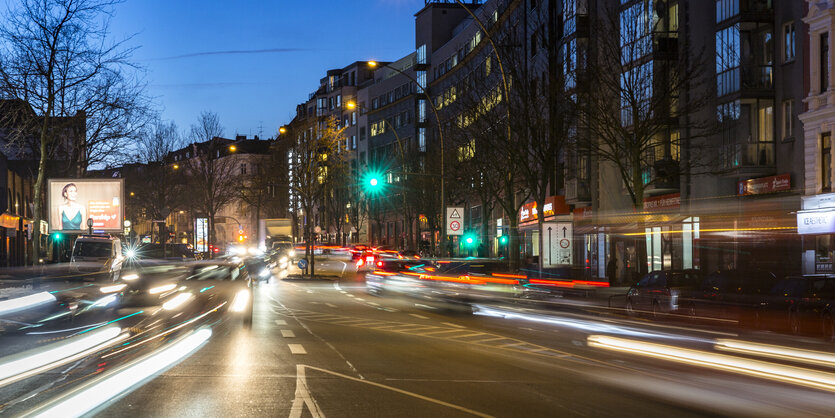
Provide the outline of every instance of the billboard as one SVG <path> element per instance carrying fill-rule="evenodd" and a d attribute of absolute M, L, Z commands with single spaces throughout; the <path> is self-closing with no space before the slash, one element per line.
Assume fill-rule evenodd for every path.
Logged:
<path fill-rule="evenodd" d="M 196 218 L 195 237 L 195 250 L 199 252 L 204 252 L 208 251 L 207 239 L 208 233 L 208 218 Z"/>
<path fill-rule="evenodd" d="M 87 219 L 93 219 L 93 229 L 99 231 L 107 231 L 122 232 L 124 215 L 123 194 L 123 179 L 49 179 L 47 188 L 49 213 L 48 211 L 49 227 L 51 231 L 88 231 Z"/>

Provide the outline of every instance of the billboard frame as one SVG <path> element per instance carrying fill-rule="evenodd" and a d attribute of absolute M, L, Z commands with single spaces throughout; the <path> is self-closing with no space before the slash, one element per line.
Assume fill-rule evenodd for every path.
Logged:
<path fill-rule="evenodd" d="M 51 192 L 53 183 L 87 183 L 104 182 L 119 183 L 119 200 L 120 198 L 119 213 L 120 219 L 118 228 L 106 229 L 97 229 L 95 230 L 118 234 L 123 232 L 125 217 L 125 183 L 124 178 L 86 178 L 82 179 L 64 178 L 55 178 L 53 179 L 47 179 L 46 198 L 47 220 L 50 233 L 55 232 L 78 233 L 86 233 L 89 229 L 71 230 L 56 230 L 52 229 L 52 205 Z M 86 219 L 83 219 L 83 225 L 86 225 Z"/>

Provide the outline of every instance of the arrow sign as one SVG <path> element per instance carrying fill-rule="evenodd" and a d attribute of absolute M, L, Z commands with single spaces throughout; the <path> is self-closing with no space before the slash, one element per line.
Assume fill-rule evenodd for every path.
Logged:
<path fill-rule="evenodd" d="M 548 233 L 548 240 L 543 239 L 543 247 L 548 246 L 541 253 L 543 256 L 543 267 L 553 267 L 569 265 L 573 263 L 573 224 L 569 222 L 556 222 L 554 223 L 547 223 L 543 224 L 543 233 Z M 555 232 L 559 236 L 554 236 Z"/>
<path fill-rule="evenodd" d="M 564 226 L 562 229 L 563 233 L 563 238 L 567 237 L 566 236 L 567 227 Z"/>

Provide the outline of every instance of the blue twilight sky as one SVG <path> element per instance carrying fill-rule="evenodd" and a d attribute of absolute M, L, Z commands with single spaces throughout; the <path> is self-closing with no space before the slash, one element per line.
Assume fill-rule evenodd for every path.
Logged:
<path fill-rule="evenodd" d="M 228 138 L 236 134 L 274 136 L 279 126 L 290 121 L 298 103 L 305 101 L 328 69 L 343 67 L 358 59 L 395 60 L 414 50 L 414 16 L 424 5 L 424 0 L 321 0 L 317 1 L 257 0 L 220 1 L 216 0 L 128 0 L 117 6 L 110 30 L 117 40 L 135 34 L 127 45 L 139 46 L 133 59 L 146 68 L 149 93 L 160 107 L 163 119 L 175 121 L 181 130 L 186 130 L 204 109 L 218 113 Z"/>

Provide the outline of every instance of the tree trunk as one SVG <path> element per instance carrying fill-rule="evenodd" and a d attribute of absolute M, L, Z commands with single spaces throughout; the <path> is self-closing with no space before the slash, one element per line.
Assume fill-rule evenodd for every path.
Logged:
<path fill-rule="evenodd" d="M 49 136 L 48 127 L 53 108 L 54 98 L 51 93 L 48 99 L 48 107 L 41 127 L 40 140 L 40 152 L 37 177 L 34 189 L 33 216 L 33 251 L 31 257 L 32 264 L 36 264 L 40 256 L 40 222 L 42 217 L 43 197 L 43 190 L 46 173 L 46 163 L 48 152 L 48 140 Z M 49 91 L 52 92 L 52 81 L 50 81 Z"/>
<path fill-rule="evenodd" d="M 215 241 L 215 221 L 214 212 L 210 211 L 208 214 L 209 232 L 209 257 L 214 259 L 214 250 L 216 246 Z"/>

